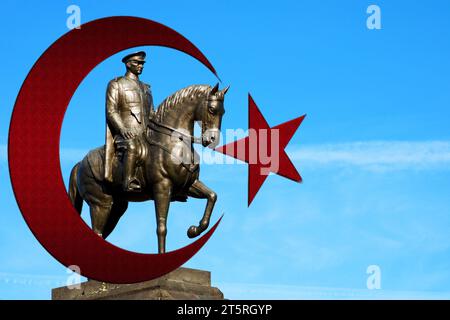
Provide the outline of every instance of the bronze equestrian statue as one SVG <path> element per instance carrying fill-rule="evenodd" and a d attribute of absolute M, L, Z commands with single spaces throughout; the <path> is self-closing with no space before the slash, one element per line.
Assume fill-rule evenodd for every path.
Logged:
<path fill-rule="evenodd" d="M 157 220 L 158 252 L 165 253 L 166 227 L 170 201 L 186 201 L 188 197 L 207 199 L 207 204 L 198 226 L 190 226 L 187 233 L 190 238 L 196 237 L 208 228 L 213 208 L 217 198 L 217 194 L 199 180 L 199 169 L 198 156 L 193 147 L 193 143 L 200 143 L 205 147 L 215 148 L 219 142 L 222 117 L 224 113 L 224 97 L 229 87 L 222 90 L 208 85 L 191 85 L 176 92 L 164 100 L 154 112 L 150 87 L 139 81 L 138 76 L 142 71 L 145 57 L 144 51 L 126 56 L 123 61 L 128 69 L 124 77 L 114 79 L 108 85 L 106 101 L 107 117 L 107 132 L 106 145 L 90 151 L 71 171 L 68 194 L 74 206 L 81 215 L 83 200 L 87 202 L 90 208 L 91 223 L 94 232 L 105 239 L 111 233 L 126 210 L 130 201 L 135 202 L 154 200 Z M 195 121 L 201 123 L 202 131 L 201 138 L 193 137 Z"/>

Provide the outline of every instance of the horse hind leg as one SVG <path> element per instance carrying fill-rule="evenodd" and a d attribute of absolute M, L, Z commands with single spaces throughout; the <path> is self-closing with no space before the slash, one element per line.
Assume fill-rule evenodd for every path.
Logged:
<path fill-rule="evenodd" d="M 217 195 L 214 191 L 210 189 L 200 181 L 196 180 L 190 187 L 188 193 L 189 196 L 200 199 L 207 199 L 207 203 L 205 209 L 202 219 L 200 221 L 198 226 L 192 226 L 188 229 L 187 234 L 189 238 L 193 238 L 201 234 L 205 230 L 207 229 L 209 225 L 210 219 L 214 206 L 217 199 Z"/>
<path fill-rule="evenodd" d="M 103 231 L 102 235 L 105 240 L 115 228 L 118 222 L 127 209 L 128 207 L 128 202 L 123 200 L 116 200 L 113 204 L 111 210 L 109 218 L 103 230 Z"/>
<path fill-rule="evenodd" d="M 112 207 L 112 202 L 110 206 L 104 205 L 90 205 L 90 212 L 92 228 L 95 233 L 100 236 L 104 238 L 105 230 L 105 228 L 109 220 Z"/>
<path fill-rule="evenodd" d="M 80 215 L 81 213 L 83 204 L 83 200 L 79 192 L 78 187 L 78 183 L 77 179 L 79 167 L 80 167 L 80 163 L 77 163 L 73 168 L 70 175 L 68 193 L 72 204 Z"/>

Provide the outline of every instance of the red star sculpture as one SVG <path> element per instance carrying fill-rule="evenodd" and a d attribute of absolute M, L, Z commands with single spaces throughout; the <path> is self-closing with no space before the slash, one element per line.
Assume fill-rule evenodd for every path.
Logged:
<path fill-rule="evenodd" d="M 302 178 L 284 150 L 306 115 L 294 119 L 271 128 L 260 111 L 250 94 L 249 95 L 249 136 L 217 148 L 215 150 L 245 162 L 249 164 L 248 179 L 248 207 L 250 205 L 270 172 L 274 173 L 297 182 L 302 182 Z"/>

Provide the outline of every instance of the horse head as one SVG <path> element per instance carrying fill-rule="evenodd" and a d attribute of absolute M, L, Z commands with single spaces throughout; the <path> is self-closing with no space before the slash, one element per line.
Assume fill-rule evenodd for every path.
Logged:
<path fill-rule="evenodd" d="M 230 86 L 228 86 L 222 90 L 219 90 L 219 85 L 218 83 L 207 93 L 205 103 L 203 103 L 197 115 L 197 120 L 201 122 L 202 132 L 202 145 L 205 147 L 215 148 L 219 144 L 220 140 L 220 134 L 222 118 L 225 112 L 224 105 L 224 98 Z"/>

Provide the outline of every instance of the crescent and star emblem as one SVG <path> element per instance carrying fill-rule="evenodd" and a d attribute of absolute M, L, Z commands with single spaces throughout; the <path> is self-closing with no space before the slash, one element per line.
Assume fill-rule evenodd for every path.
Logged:
<path fill-rule="evenodd" d="M 50 254 L 65 266 L 78 265 L 83 275 L 91 279 L 113 283 L 133 283 L 154 279 L 175 270 L 195 255 L 214 233 L 221 219 L 204 235 L 189 245 L 170 252 L 158 254 L 144 254 L 128 251 L 112 245 L 96 235 L 83 221 L 70 202 L 63 180 L 59 160 L 59 139 L 65 112 L 75 91 L 86 76 L 100 63 L 109 57 L 123 50 L 140 46 L 160 46 L 172 48 L 188 54 L 199 61 L 217 76 L 216 70 L 200 50 L 179 33 L 157 22 L 137 17 L 118 16 L 99 19 L 83 24 L 81 28 L 72 30 L 54 42 L 36 62 L 23 83 L 15 104 L 10 126 L 8 151 L 10 174 L 15 196 L 23 216 L 34 235 Z M 274 127 L 269 126 L 249 93 L 249 128 L 255 129 L 276 130 L 280 141 L 278 148 L 270 153 L 279 157 L 279 168 L 270 171 L 301 183 L 301 177 L 283 150 L 303 120 L 303 116 Z M 257 159 L 255 163 L 250 163 L 249 159 L 235 154 L 234 150 L 241 144 L 247 149 L 254 145 L 253 140 L 259 138 L 257 134 L 214 149 L 217 151 L 249 163 L 249 173 L 248 206 L 269 174 L 261 174 L 264 165 Z"/>

